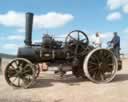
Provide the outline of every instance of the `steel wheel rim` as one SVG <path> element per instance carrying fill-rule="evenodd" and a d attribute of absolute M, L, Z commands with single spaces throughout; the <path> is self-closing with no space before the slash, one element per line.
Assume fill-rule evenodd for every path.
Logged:
<path fill-rule="evenodd" d="M 115 56 L 114 56 L 112 52 L 106 49 L 96 48 L 98 49 L 95 49 L 88 54 L 84 61 L 84 65 L 83 68 L 84 66 L 84 71 L 89 80 L 90 80 L 96 83 L 106 83 L 112 81 L 116 74 L 118 67 L 117 60 Z M 102 56 L 100 56 L 97 60 L 99 59 L 101 60 L 105 60 L 104 61 L 104 64 L 103 61 L 102 62 L 101 64 L 101 61 L 99 61 L 99 64 L 96 65 L 96 63 L 98 63 L 98 61 L 95 63 L 90 61 L 92 61 L 92 57 L 91 59 L 92 55 L 94 57 L 93 55 L 97 53 L 96 52 L 102 53 Z M 104 54 L 103 56 L 103 52 L 107 52 L 109 55 L 110 53 L 110 58 L 108 57 L 107 59 L 107 55 L 106 53 L 106 58 Z M 109 59 L 108 63 L 107 60 L 108 59 Z M 99 55 L 95 56 L 97 57 Z M 106 60 L 107 63 L 105 63 Z M 95 59 L 96 61 L 96 57 Z M 101 59 L 99 58 L 103 58 Z"/>
<path fill-rule="evenodd" d="M 22 58 L 17 58 L 13 60 L 7 65 L 7 66 L 5 70 L 5 78 L 8 84 L 14 87 L 21 88 L 26 88 L 30 87 L 33 83 L 35 79 L 35 70 L 31 62 L 26 59 Z"/>

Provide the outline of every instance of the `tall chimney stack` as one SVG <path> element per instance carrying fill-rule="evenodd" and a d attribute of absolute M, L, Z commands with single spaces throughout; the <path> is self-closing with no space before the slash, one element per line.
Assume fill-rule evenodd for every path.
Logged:
<path fill-rule="evenodd" d="M 33 19 L 33 13 L 28 12 L 27 14 L 26 12 L 26 18 L 25 31 L 25 38 L 24 42 L 26 46 L 31 46 L 32 44 L 32 33 Z"/>

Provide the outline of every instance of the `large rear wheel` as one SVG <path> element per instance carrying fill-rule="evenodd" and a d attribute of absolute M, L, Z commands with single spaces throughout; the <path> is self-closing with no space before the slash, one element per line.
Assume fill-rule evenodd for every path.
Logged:
<path fill-rule="evenodd" d="M 95 49 L 90 52 L 86 57 L 84 61 L 84 65 L 83 66 L 85 74 L 89 80 L 90 80 L 96 83 L 104 83 L 112 81 L 116 74 L 118 67 L 117 59 L 116 58 L 112 52 L 106 49 L 98 48 L 99 49 Z"/>

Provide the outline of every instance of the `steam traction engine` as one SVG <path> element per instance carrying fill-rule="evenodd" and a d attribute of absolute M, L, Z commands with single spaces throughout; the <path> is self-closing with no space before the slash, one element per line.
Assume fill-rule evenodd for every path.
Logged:
<path fill-rule="evenodd" d="M 117 59 L 111 50 L 100 48 L 95 49 L 94 47 L 89 45 L 89 41 L 87 35 L 83 32 L 79 30 L 71 31 L 73 32 L 69 33 L 65 39 L 65 42 L 55 40 L 55 39 L 48 35 L 48 34 L 44 35 L 43 40 L 40 44 L 32 44 L 32 34 L 33 14 L 31 13 L 26 13 L 26 26 L 25 43 L 25 47 L 19 48 L 18 51 L 17 58 L 14 59 L 6 66 L 5 71 L 5 78 L 8 84 L 15 87 L 22 87 L 27 88 L 31 86 L 35 80 L 39 73 L 39 63 L 45 63 L 49 66 L 57 66 L 59 67 L 59 71 L 63 73 L 63 72 L 70 70 L 76 77 L 80 77 L 84 78 L 85 76 L 90 80 L 96 83 L 103 83 L 110 82 L 115 76 L 117 71 L 121 69 L 121 61 Z M 66 67 L 68 66 L 71 67 L 67 70 L 66 71 Z"/>

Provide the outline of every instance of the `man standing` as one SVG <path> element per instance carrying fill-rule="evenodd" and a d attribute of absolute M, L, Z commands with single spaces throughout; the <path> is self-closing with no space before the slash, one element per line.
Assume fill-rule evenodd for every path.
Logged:
<path fill-rule="evenodd" d="M 96 32 L 96 37 L 93 43 L 94 44 L 96 48 L 101 48 L 102 46 L 101 38 L 99 32 Z"/>
<path fill-rule="evenodd" d="M 114 36 L 110 42 L 111 43 L 113 47 L 113 51 L 116 57 L 119 58 L 120 58 L 120 38 L 117 33 L 118 32 L 114 32 Z"/>

